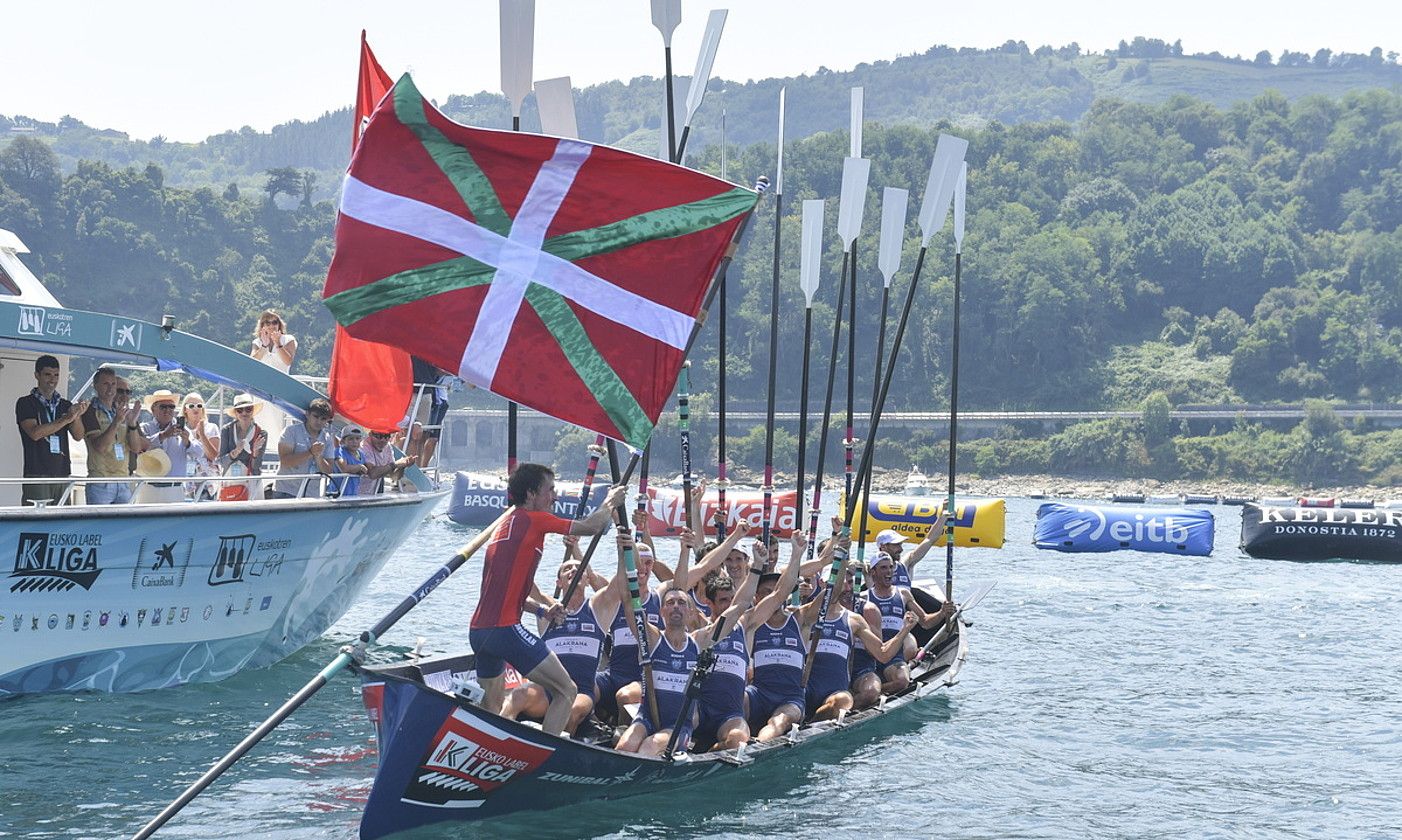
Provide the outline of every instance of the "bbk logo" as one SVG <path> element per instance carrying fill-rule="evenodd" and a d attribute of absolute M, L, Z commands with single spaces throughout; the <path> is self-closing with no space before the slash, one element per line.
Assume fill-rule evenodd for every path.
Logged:
<path fill-rule="evenodd" d="M 243 582 L 247 564 L 251 556 L 257 538 L 252 533 L 243 535 L 220 536 L 217 555 L 208 577 L 208 583 L 212 586 Z"/>
<path fill-rule="evenodd" d="M 69 591 L 76 585 L 88 591 L 101 572 L 98 550 L 101 544 L 101 534 L 46 533 L 23 532 L 19 534 L 14 569 L 10 576 L 14 581 L 9 588 L 11 592 Z"/>

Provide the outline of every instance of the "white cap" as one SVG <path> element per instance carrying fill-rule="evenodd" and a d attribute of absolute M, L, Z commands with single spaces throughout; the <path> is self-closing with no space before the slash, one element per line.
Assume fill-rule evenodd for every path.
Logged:
<path fill-rule="evenodd" d="M 891 529 L 887 529 L 880 532 L 877 536 L 875 541 L 877 546 L 881 546 L 891 544 L 899 544 L 907 542 L 907 537 L 904 536 Z"/>

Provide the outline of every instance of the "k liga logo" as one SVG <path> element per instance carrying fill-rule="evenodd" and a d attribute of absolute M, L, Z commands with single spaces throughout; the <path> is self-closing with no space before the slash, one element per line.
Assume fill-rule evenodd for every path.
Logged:
<path fill-rule="evenodd" d="M 19 534 L 10 592 L 41 592 L 70 590 L 76 585 L 88 591 L 101 572 L 99 553 L 101 534 L 53 533 L 23 532 Z"/>

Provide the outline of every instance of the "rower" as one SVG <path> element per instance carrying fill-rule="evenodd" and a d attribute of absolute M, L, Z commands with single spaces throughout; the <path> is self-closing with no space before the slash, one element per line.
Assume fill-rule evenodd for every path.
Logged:
<path fill-rule="evenodd" d="M 718 629 L 714 624 L 688 634 L 685 623 L 691 609 L 689 593 L 670 585 L 662 594 L 662 611 L 665 627 L 661 632 L 650 625 L 646 627 L 652 649 L 653 687 L 657 693 L 657 710 L 660 721 L 652 720 L 647 696 L 643 697 L 639 714 L 620 738 L 614 749 L 646 756 L 659 756 L 665 751 L 674 727 L 682 716 L 686 700 L 685 689 L 702 650 L 711 646 L 715 637 L 728 638 L 736 626 L 743 609 L 737 604 L 720 613 Z M 676 742 L 678 751 L 688 749 L 697 712 L 693 709 L 683 722 Z"/>
<path fill-rule="evenodd" d="M 580 724 L 593 710 L 596 698 L 595 680 L 607 627 L 613 621 L 626 594 L 626 576 L 619 573 L 613 581 L 586 600 L 584 586 L 577 586 L 567 605 L 563 620 L 552 625 L 545 611 L 538 609 L 537 620 L 542 639 L 569 672 L 577 691 L 565 731 L 574 736 Z M 523 715 L 533 718 L 544 717 L 551 697 L 547 689 L 532 682 L 527 682 L 508 695 L 502 711 L 502 717 L 516 719 Z M 567 589 L 581 562 L 571 559 L 562 564 L 557 574 L 557 591 Z M 620 572 L 623 565 L 620 552 Z"/>
<path fill-rule="evenodd" d="M 942 503 L 934 521 L 923 540 L 919 543 L 908 558 L 902 561 L 902 553 L 907 537 L 891 529 L 882 530 L 876 537 L 877 550 L 890 556 L 894 564 L 893 586 L 909 588 L 912 584 L 914 570 L 945 533 L 947 517 Z"/>
<path fill-rule="evenodd" d="M 760 576 L 756 594 L 759 601 L 755 610 L 755 625 L 749 634 L 753 665 L 753 681 L 745 690 L 746 718 L 759 741 L 764 742 L 781 736 L 802 720 L 805 703 L 802 687 L 805 639 L 797 619 L 783 607 L 798 578 L 799 564 L 791 561 L 781 574 L 769 573 Z M 802 539 L 801 532 L 795 531 L 795 538 Z"/>
<path fill-rule="evenodd" d="M 634 615 L 631 609 L 620 609 L 609 628 L 611 646 L 606 668 L 595 675 L 596 697 L 596 712 L 605 721 L 629 722 L 626 705 L 640 702 L 642 669 L 639 664 L 636 636 L 633 629 Z M 653 550 L 645 543 L 637 543 L 635 547 L 637 578 L 640 592 L 649 592 L 642 606 L 650 622 L 659 628 L 663 625 L 660 612 L 661 602 L 659 594 L 648 590 L 654 559 Z M 624 575 L 615 575 L 612 583 L 617 583 Z"/>
<path fill-rule="evenodd" d="M 839 580 L 827 613 L 817 624 L 819 635 L 806 689 L 806 710 L 812 722 L 836 718 L 840 712 L 854 707 L 854 696 L 851 690 L 851 668 L 855 643 L 863 645 L 865 651 L 874 651 L 877 661 L 886 662 L 893 658 L 914 626 L 915 618 L 913 611 L 906 613 L 903 628 L 885 643 L 863 616 L 850 610 L 854 577 L 861 572 L 862 563 L 852 560 Z M 814 601 L 803 606 L 800 624 L 807 626 L 812 624 L 811 616 L 820 609 L 821 601 Z"/>
<path fill-rule="evenodd" d="M 893 586 L 894 563 L 889 554 L 882 552 L 876 555 L 868 576 L 869 584 L 868 601 L 879 610 L 881 617 L 881 635 L 884 641 L 893 637 L 903 629 L 905 612 L 913 612 L 919 624 L 928 629 L 949 618 L 952 613 L 952 606 L 945 602 L 937 613 L 929 614 L 916 602 L 909 589 Z M 909 686 L 909 672 L 905 652 L 903 650 L 881 668 L 882 693 L 897 694 Z"/>
<path fill-rule="evenodd" d="M 739 621 L 729 634 L 715 644 L 716 660 L 713 669 L 702 685 L 699 704 L 700 710 L 696 739 L 698 744 L 712 744 L 714 750 L 735 749 L 750 740 L 750 729 L 745 712 L 747 673 L 750 665 L 749 640 L 760 624 L 782 606 L 787 597 L 787 589 L 773 587 L 757 604 L 753 604 L 758 586 L 762 579 L 765 557 L 761 550 L 737 592 L 725 572 L 707 586 L 706 597 L 713 613 L 719 615 L 735 608 L 741 612 Z M 804 537 L 797 533 L 795 543 L 800 545 Z"/>
<path fill-rule="evenodd" d="M 555 499 L 553 471 L 541 464 L 521 463 L 508 479 L 507 498 L 515 508 L 498 528 L 486 550 L 478 605 L 471 619 L 469 639 L 476 658 L 477 678 L 485 690 L 483 708 L 499 714 L 504 700 L 504 669 L 508 661 L 519 672 L 550 691 L 551 697 L 541 728 L 548 734 L 559 735 L 568 721 L 577 691 L 568 671 L 549 647 L 520 623 L 521 613 L 528 595 L 553 617 L 563 617 L 565 608 L 540 592 L 533 579 L 542 555 L 544 536 L 549 533 L 591 535 L 602 530 L 610 520 L 613 509 L 623 502 L 626 488 L 612 487 L 600 508 L 583 520 L 564 519 L 551 513 Z"/>

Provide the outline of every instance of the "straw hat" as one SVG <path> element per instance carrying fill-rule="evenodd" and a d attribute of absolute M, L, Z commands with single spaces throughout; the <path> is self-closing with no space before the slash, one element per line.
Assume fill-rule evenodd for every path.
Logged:
<path fill-rule="evenodd" d="M 141 453 L 137 458 L 134 475 L 141 477 L 157 477 L 169 475 L 171 467 L 170 458 L 164 450 L 159 448 L 153 448 Z"/>
<path fill-rule="evenodd" d="M 246 393 L 241 393 L 235 397 L 231 406 L 225 409 L 225 413 L 231 417 L 237 417 L 237 408 L 247 406 L 253 406 L 253 415 L 256 416 L 261 410 L 263 406 L 263 401 L 257 399 L 250 394 Z"/>
<path fill-rule="evenodd" d="M 168 389 L 158 389 L 143 399 L 143 407 L 148 411 L 152 410 L 155 404 L 159 402 L 168 402 L 179 407 L 181 401 L 179 396 Z"/>

